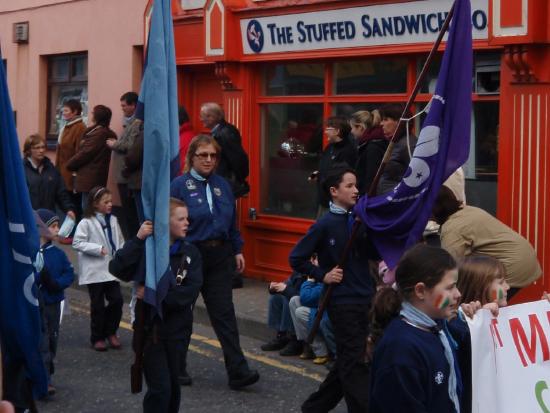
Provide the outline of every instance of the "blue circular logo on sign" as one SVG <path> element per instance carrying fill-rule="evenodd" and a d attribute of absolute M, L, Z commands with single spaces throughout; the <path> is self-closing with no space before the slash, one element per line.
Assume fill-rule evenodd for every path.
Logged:
<path fill-rule="evenodd" d="M 248 23 L 247 30 L 247 37 L 248 43 L 251 49 L 256 53 L 258 53 L 262 51 L 264 43 L 264 35 L 263 30 L 260 24 L 257 20 L 252 20 Z"/>

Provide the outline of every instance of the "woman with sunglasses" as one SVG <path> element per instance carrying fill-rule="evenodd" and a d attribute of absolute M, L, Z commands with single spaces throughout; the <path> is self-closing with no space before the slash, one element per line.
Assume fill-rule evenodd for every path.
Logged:
<path fill-rule="evenodd" d="M 198 247 L 202 257 L 203 267 L 203 284 L 201 291 L 211 322 L 222 347 L 230 388 L 237 390 L 257 382 L 259 378 L 258 372 L 250 369 L 241 349 L 232 296 L 232 279 L 234 271 L 242 272 L 246 266 L 242 250 L 243 241 L 237 227 L 235 200 L 228 181 L 214 172 L 220 158 L 221 150 L 216 141 L 209 135 L 198 135 L 191 141 L 186 157 L 185 174 L 175 179 L 171 185 L 171 196 L 182 200 L 189 206 L 189 219 L 190 223 L 186 239 Z M 185 357 L 182 357 L 181 373 L 185 372 Z"/>

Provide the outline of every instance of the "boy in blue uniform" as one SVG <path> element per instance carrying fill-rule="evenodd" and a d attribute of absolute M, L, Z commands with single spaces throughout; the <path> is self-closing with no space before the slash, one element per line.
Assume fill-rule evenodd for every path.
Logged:
<path fill-rule="evenodd" d="M 368 314 L 372 297 L 375 290 L 375 283 L 369 272 L 369 259 L 378 259 L 376 250 L 368 240 L 363 226 L 355 239 L 344 268 L 339 268 L 338 264 L 351 233 L 351 228 L 355 219 L 351 212 L 358 198 L 355 172 L 344 166 L 334 168 L 328 172 L 322 187 L 330 197 L 330 211 L 316 221 L 291 252 L 289 259 L 291 267 L 296 271 L 310 275 L 318 281 L 327 284 L 335 284 L 328 308 L 328 316 L 333 326 L 336 345 L 336 363 L 317 392 L 313 393 L 302 405 L 302 411 L 314 413 L 327 412 L 335 407 L 344 396 L 349 412 L 365 412 L 368 408 L 368 394 L 365 390 L 368 385 L 369 370 L 365 362 L 366 341 L 368 334 Z M 319 266 L 314 266 L 309 259 L 315 252 L 318 257 Z"/>
<path fill-rule="evenodd" d="M 41 292 L 43 328 L 43 335 L 42 355 L 49 377 L 54 373 L 54 361 L 57 351 L 59 333 L 61 309 L 60 303 L 65 299 L 64 290 L 70 286 L 74 279 L 74 270 L 64 251 L 54 245 L 50 239 L 40 236 L 40 252 L 43 258 L 44 265 L 37 278 L 37 284 Z M 38 209 L 36 212 L 55 238 L 59 231 L 59 217 L 53 212 L 47 209 Z M 55 389 L 51 384 L 51 379 L 48 385 L 48 393 L 51 395 L 55 393 Z"/>

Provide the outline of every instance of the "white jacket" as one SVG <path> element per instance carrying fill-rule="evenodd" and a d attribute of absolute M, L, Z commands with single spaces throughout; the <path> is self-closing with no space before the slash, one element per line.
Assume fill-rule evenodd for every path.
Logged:
<path fill-rule="evenodd" d="M 110 274 L 108 269 L 108 265 L 113 256 L 116 251 L 111 251 L 112 248 L 98 218 L 95 216 L 88 218 L 83 218 L 77 226 L 73 239 L 73 248 L 78 251 L 78 265 L 79 285 L 112 281 L 118 281 L 115 277 Z M 111 225 L 113 241 L 117 251 L 123 246 L 124 240 L 117 220 L 115 216 L 111 215 L 110 225 Z M 104 256 L 100 253 L 103 247 L 109 252 Z"/>

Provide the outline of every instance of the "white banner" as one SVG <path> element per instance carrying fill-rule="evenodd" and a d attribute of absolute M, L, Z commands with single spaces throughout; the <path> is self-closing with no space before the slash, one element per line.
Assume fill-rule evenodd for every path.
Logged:
<path fill-rule="evenodd" d="M 493 318 L 488 310 L 480 310 L 472 320 L 468 319 L 472 342 L 472 388 L 473 392 L 472 413 L 550 413 L 550 303 L 544 300 L 501 308 L 498 318 Z"/>
<path fill-rule="evenodd" d="M 433 43 L 437 37 L 438 33 L 453 2 L 452 0 L 425 0 L 393 4 L 378 5 L 305 13 L 273 16 L 250 19 L 241 19 L 240 23 L 243 48 L 244 54 L 261 54 L 279 52 L 303 51 L 333 48 L 343 48 L 394 44 Z M 488 39 L 488 0 L 471 0 L 472 6 L 473 39 Z"/>

